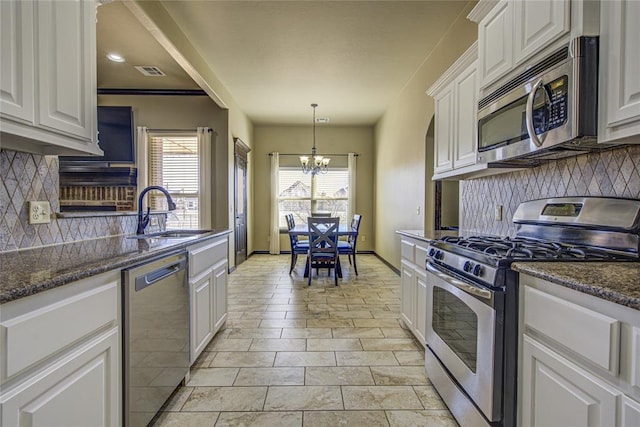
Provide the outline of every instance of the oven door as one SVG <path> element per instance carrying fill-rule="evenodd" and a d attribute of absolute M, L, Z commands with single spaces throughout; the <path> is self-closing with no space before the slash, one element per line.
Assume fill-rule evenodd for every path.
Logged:
<path fill-rule="evenodd" d="M 500 364 L 502 349 L 496 347 L 501 329 L 496 328 L 496 317 L 495 300 L 501 294 L 454 277 L 428 262 L 427 267 L 427 294 L 426 341 L 428 346 L 449 374 L 462 388 L 489 421 L 500 420 L 501 408 L 499 397 L 502 393 L 501 368 Z"/>

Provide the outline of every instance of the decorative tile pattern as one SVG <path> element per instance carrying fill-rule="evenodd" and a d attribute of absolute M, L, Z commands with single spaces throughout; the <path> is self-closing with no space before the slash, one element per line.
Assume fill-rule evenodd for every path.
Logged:
<path fill-rule="evenodd" d="M 515 227 L 512 223 L 513 214 L 521 202 L 534 199 L 561 196 L 609 196 L 635 198 L 640 198 L 640 144 L 631 146 L 582 155 L 550 162 L 539 167 L 472 180 L 460 181 L 461 207 L 461 219 L 460 228 L 464 234 L 514 235 Z M 503 205 L 503 221 L 494 220 L 495 205 Z"/>
<path fill-rule="evenodd" d="M 59 180 L 59 164 L 57 156 L 46 156 L 0 149 L 0 252 L 44 246 L 115 235 L 134 233 L 137 227 L 137 219 L 135 215 L 100 215 L 52 218 L 50 223 L 33 225 L 28 223 L 28 202 L 32 200 L 49 201 L 52 212 L 58 212 L 60 205 Z M 166 214 L 158 214 L 156 224 L 147 229 L 151 232 L 165 229 Z M 121 196 L 130 199 L 136 188 L 130 187 Z M 97 189 L 93 196 L 98 197 Z"/>

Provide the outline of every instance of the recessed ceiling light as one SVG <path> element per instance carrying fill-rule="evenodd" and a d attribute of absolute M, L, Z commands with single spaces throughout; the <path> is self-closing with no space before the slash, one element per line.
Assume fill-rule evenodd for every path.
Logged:
<path fill-rule="evenodd" d="M 330 122 L 330 118 L 328 117 L 317 117 L 316 119 L 316 123 L 328 123 Z"/>
<path fill-rule="evenodd" d="M 118 62 L 120 63 L 125 62 L 125 58 L 122 56 L 116 53 L 109 53 L 107 56 L 108 59 L 114 62 Z"/>

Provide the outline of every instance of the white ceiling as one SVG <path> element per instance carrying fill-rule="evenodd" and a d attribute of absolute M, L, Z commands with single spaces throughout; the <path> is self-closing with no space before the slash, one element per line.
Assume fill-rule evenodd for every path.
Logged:
<path fill-rule="evenodd" d="M 426 58 L 468 2 L 459 0 L 439 1 L 184 1 L 161 1 L 164 7 L 250 119 L 257 124 L 295 124 L 311 122 L 311 102 L 318 102 L 317 117 L 330 117 L 331 124 L 375 124 Z M 98 88 L 197 88 L 197 86 L 122 4 L 113 2 L 98 7 Z M 157 65 L 168 77 L 143 77 L 133 65 Z M 120 64 L 111 63 L 104 58 L 108 51 L 116 51 L 126 56 L 127 62 Z"/>

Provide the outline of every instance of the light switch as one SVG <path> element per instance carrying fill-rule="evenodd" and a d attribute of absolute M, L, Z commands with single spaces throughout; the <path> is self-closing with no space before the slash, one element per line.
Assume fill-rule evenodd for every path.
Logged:
<path fill-rule="evenodd" d="M 48 201 L 29 201 L 29 224 L 39 224 L 50 223 L 51 210 L 50 205 Z"/>
<path fill-rule="evenodd" d="M 496 205 L 495 208 L 495 221 L 502 221 L 503 213 L 503 205 Z"/>

